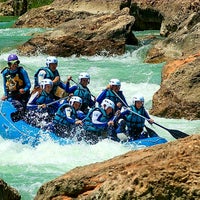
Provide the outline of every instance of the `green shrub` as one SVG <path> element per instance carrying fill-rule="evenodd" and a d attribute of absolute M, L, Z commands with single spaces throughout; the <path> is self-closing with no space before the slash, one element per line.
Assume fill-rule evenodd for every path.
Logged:
<path fill-rule="evenodd" d="M 28 9 L 35 8 L 42 6 L 51 4 L 54 0 L 31 0 L 29 1 L 28 2 Z"/>

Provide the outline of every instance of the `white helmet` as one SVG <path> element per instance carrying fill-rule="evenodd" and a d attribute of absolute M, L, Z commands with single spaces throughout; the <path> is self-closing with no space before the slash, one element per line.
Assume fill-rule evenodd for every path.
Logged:
<path fill-rule="evenodd" d="M 46 65 L 48 68 L 50 63 L 58 64 L 58 61 L 56 57 L 50 56 L 51 57 L 47 57 L 46 60 Z"/>
<path fill-rule="evenodd" d="M 82 99 L 80 97 L 76 96 L 72 96 L 69 102 L 70 105 L 73 106 L 74 102 L 80 102 L 78 103 L 82 104 Z"/>
<path fill-rule="evenodd" d="M 43 90 L 44 89 L 46 85 L 50 85 L 53 86 L 53 83 L 51 79 L 43 79 L 40 83 L 40 88 L 41 86 Z"/>
<path fill-rule="evenodd" d="M 81 81 L 81 79 L 86 78 L 84 79 L 88 79 L 88 84 L 90 81 L 90 75 L 88 73 L 84 72 L 82 73 L 80 73 L 79 78 L 79 84 Z"/>
<path fill-rule="evenodd" d="M 114 102 L 109 99 L 104 99 L 101 104 L 101 105 L 104 109 L 105 110 L 110 107 L 114 110 L 115 106 Z"/>
<path fill-rule="evenodd" d="M 136 95 L 135 97 L 134 95 L 132 102 L 134 106 L 135 104 L 136 101 L 141 101 L 144 105 L 144 97 L 140 95 Z"/>
<path fill-rule="evenodd" d="M 110 86 L 114 85 L 121 86 L 121 81 L 120 83 L 119 79 L 111 79 L 109 83 L 109 85 L 112 85 Z"/>

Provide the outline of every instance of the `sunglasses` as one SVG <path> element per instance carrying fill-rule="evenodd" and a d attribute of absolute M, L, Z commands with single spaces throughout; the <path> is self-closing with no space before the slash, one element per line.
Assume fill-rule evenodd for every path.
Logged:
<path fill-rule="evenodd" d="M 8 64 L 9 66 L 15 64 L 19 64 L 19 61 L 17 60 L 12 60 L 14 61 L 9 61 Z"/>

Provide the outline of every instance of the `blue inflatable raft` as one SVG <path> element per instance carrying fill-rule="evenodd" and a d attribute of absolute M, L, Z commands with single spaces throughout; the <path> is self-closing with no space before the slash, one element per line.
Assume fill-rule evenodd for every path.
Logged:
<path fill-rule="evenodd" d="M 42 130 L 36 127 L 34 127 L 28 124 L 24 121 L 23 120 L 19 120 L 15 122 L 13 120 L 11 117 L 11 113 L 13 113 L 17 111 L 15 107 L 13 106 L 11 102 L 7 101 L 0 101 L 0 136 L 5 139 L 10 139 L 14 141 L 20 142 L 23 144 L 30 144 L 31 146 L 35 146 L 42 142 L 42 141 L 51 140 L 62 145 L 74 144 L 74 141 L 70 139 L 58 137 L 57 135 L 52 132 Z M 159 144 L 166 143 L 167 141 L 166 139 L 158 136 L 154 137 L 151 137 L 143 139 L 136 140 L 125 142 L 124 143 L 125 146 L 133 146 L 137 145 L 148 146 L 146 147 L 151 146 Z"/>

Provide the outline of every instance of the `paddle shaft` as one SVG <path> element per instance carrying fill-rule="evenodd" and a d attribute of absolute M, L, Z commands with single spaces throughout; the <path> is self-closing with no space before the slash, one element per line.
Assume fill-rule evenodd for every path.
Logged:
<path fill-rule="evenodd" d="M 62 100 L 64 100 L 68 98 L 70 96 L 66 96 L 66 97 L 61 98 L 55 101 L 51 102 L 45 105 L 48 106 L 49 106 L 61 101 Z"/>

